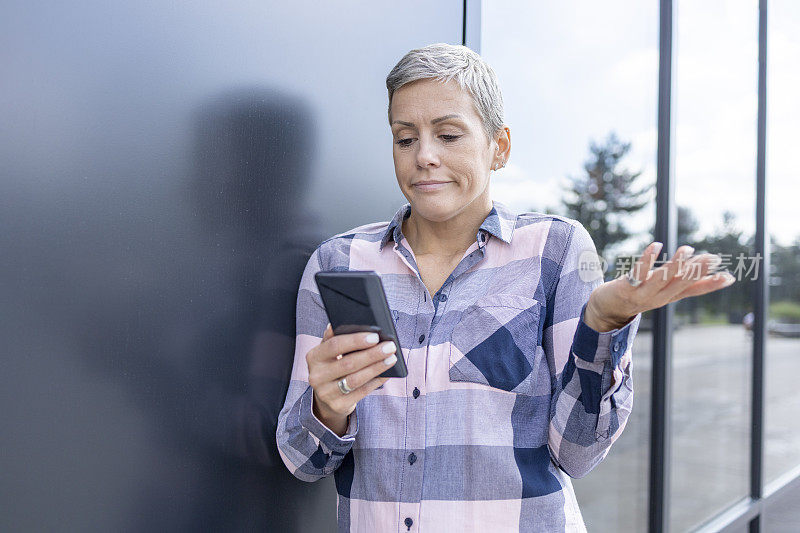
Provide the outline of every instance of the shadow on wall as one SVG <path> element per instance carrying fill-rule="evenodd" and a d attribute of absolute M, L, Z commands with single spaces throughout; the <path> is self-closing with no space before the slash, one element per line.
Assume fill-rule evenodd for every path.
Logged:
<path fill-rule="evenodd" d="M 294 352 L 296 295 L 302 271 L 314 247 L 325 238 L 303 208 L 303 194 L 307 187 L 315 133 L 311 112 L 299 98 L 266 89 L 240 89 L 217 96 L 195 113 L 191 155 L 193 172 L 185 190 L 177 196 L 182 205 L 169 205 L 172 228 L 129 245 L 128 256 L 146 260 L 131 291 L 104 294 L 81 318 L 81 351 L 91 359 L 91 365 L 121 384 L 140 411 L 154 434 L 159 454 L 147 480 L 130 506 L 130 528 L 136 530 L 223 530 L 298 531 L 335 525 L 335 493 L 331 483 L 307 484 L 292 477 L 279 457 L 275 442 L 276 421 L 287 391 Z"/>

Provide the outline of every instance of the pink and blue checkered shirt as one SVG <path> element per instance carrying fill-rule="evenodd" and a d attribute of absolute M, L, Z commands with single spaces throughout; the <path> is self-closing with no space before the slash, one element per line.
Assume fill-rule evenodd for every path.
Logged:
<path fill-rule="evenodd" d="M 603 459 L 624 428 L 632 407 L 631 348 L 642 315 L 638 314 L 622 328 L 600 334 L 587 326 L 582 316 L 592 290 L 603 282 L 580 274 L 578 265 L 595 246 L 588 232 L 577 220 L 534 212 L 515 215 L 497 201 L 494 207 L 481 226 L 472 245 L 437 293 L 431 296 L 421 280 L 412 249 L 401 232 L 402 222 L 410 213 L 410 205 L 403 206 L 391 221 L 362 226 L 324 241 L 313 253 L 302 276 L 297 302 L 296 351 L 289 390 L 278 420 L 277 441 L 282 460 L 297 478 L 311 482 L 333 473 L 338 491 L 338 531 L 379 532 L 508 531 L 585 531 L 570 478 L 584 476 Z M 409 371 L 407 378 L 392 378 L 357 404 L 344 437 L 337 436 L 314 417 L 305 354 L 320 342 L 328 320 L 313 279 L 319 270 L 374 270 L 381 276 Z"/>

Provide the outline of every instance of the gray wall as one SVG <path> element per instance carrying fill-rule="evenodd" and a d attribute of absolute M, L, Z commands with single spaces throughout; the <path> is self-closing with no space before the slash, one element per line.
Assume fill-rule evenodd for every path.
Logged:
<path fill-rule="evenodd" d="M 330 479 L 312 485 L 294 479 L 281 462 L 274 444 L 275 421 L 286 391 L 293 353 L 294 301 L 299 275 L 311 250 L 322 239 L 353 226 L 389 218 L 403 201 L 394 179 L 384 77 L 406 50 L 434 42 L 461 43 L 462 1 L 344 4 L 317 2 L 44 2 L 11 0 L 0 18 L 0 430 L 0 531 L 225 530 L 322 531 L 335 529 L 335 490 Z"/>

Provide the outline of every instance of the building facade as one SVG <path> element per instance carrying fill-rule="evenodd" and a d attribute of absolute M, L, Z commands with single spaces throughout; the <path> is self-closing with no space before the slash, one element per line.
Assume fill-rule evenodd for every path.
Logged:
<path fill-rule="evenodd" d="M 634 348 L 636 397 L 633 418 L 605 461 L 575 487 L 589 531 L 794 531 L 799 527 L 800 433 L 793 382 L 800 365 L 800 237 L 792 220 L 797 177 L 790 156 L 796 136 L 800 14 L 790 0 L 704 3 L 674 1 L 590 3 L 445 1 L 390 4 L 361 1 L 355 9 L 319 2 L 125 3 L 90 0 L 79 5 L 13 1 L 0 19 L 3 74 L 0 78 L 0 308 L 2 427 L 0 530 L 113 530 L 329 531 L 336 527 L 333 479 L 307 484 L 291 476 L 278 456 L 273 434 L 292 368 L 296 287 L 306 259 L 319 241 L 348 228 L 389 218 L 404 201 L 395 183 L 384 76 L 407 50 L 434 42 L 463 43 L 481 53 L 499 74 L 514 143 L 509 165 L 492 177 L 496 198 L 520 210 L 568 212 L 570 202 L 588 209 L 580 216 L 595 239 L 602 247 L 612 269 L 653 239 L 662 241 L 669 255 L 682 243 L 730 255 L 729 271 L 750 266 L 735 286 L 690 305 L 673 304 L 645 318 Z M 620 215 L 633 192 L 577 201 L 575 182 L 620 175 L 641 194 L 641 206 Z"/>

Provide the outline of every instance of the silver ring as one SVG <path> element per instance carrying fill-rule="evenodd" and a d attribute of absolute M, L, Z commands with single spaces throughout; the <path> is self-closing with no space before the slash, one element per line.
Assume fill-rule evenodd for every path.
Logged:
<path fill-rule="evenodd" d="M 626 276 L 626 278 L 630 285 L 634 287 L 638 287 L 642 282 L 642 280 L 639 280 L 634 277 L 633 276 L 633 269 L 631 269 Z"/>
<path fill-rule="evenodd" d="M 344 377 L 338 381 L 337 384 L 342 394 L 349 394 L 354 389 L 352 389 L 348 386 L 346 381 L 346 377 Z"/>

